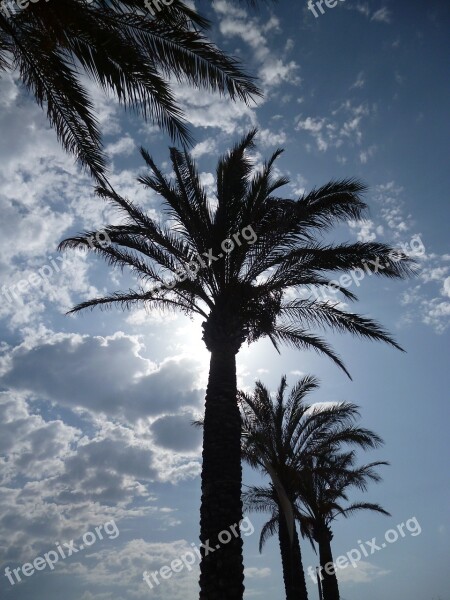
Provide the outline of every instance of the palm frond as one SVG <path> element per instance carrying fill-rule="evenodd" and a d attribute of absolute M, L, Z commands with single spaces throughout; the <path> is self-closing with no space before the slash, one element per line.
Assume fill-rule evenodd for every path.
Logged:
<path fill-rule="evenodd" d="M 10 19 L 0 12 L 0 70 L 17 68 L 24 85 L 34 96 L 39 105 L 46 107 L 49 120 L 64 148 L 75 155 L 82 165 L 101 183 L 106 183 L 106 159 L 92 101 L 81 83 L 83 74 L 92 79 L 107 93 L 114 95 L 123 106 L 158 124 L 176 140 L 188 145 L 192 141 L 183 112 L 174 95 L 171 78 L 248 103 L 261 94 L 254 79 L 245 72 L 237 59 L 228 56 L 208 40 L 205 34 L 210 22 L 179 0 L 155 18 L 136 0 L 94 0 L 81 6 L 78 0 L 65 0 L 50 5 L 45 2 L 31 3 L 25 11 L 16 11 Z"/>
<path fill-rule="evenodd" d="M 326 355 L 351 378 L 350 374 L 340 358 L 324 340 L 315 335 L 311 334 L 304 330 L 287 325 L 277 324 L 269 336 L 278 351 L 278 342 L 293 346 L 298 349 L 313 349 L 318 352 Z"/>

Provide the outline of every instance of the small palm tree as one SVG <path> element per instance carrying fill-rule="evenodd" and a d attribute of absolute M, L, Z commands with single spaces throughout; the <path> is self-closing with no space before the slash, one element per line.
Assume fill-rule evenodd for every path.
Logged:
<path fill-rule="evenodd" d="M 267 540 L 277 533 L 281 557 L 286 600 L 308 600 L 300 543 L 295 522 L 289 530 L 290 521 L 286 519 L 286 513 L 283 507 L 279 493 L 272 483 L 265 487 L 252 486 L 243 493 L 244 510 L 271 514 L 270 518 L 264 525 L 260 533 L 259 546 L 259 551 L 262 551 Z M 291 507 L 295 510 L 295 505 Z"/>
<path fill-rule="evenodd" d="M 350 444 L 365 448 L 377 447 L 381 441 L 377 435 L 366 429 L 355 426 L 354 422 L 359 414 L 356 405 L 343 403 L 323 408 L 313 408 L 305 402 L 306 396 L 319 386 L 317 379 L 307 375 L 294 386 L 286 400 L 285 393 L 287 386 L 286 377 L 282 378 L 274 402 L 269 391 L 261 382 L 257 382 L 252 396 L 240 391 L 239 397 L 243 413 L 243 458 L 253 467 L 270 476 L 272 481 L 268 487 L 252 487 L 243 494 L 244 506 L 249 510 L 269 512 L 272 516 L 262 529 L 260 540 L 260 551 L 270 535 L 278 532 L 287 600 L 307 599 L 307 593 L 300 546 L 294 519 L 302 519 L 304 515 L 298 512 L 297 503 L 299 496 L 299 481 L 305 465 L 311 465 L 315 458 L 325 453 L 330 457 L 343 444 Z M 302 532 L 309 525 L 309 521 L 302 524 Z M 330 472 L 336 478 L 336 466 Z"/>
<path fill-rule="evenodd" d="M 100 187 L 97 192 L 121 210 L 125 217 L 123 224 L 101 228 L 112 243 L 106 244 L 98 231 L 89 231 L 61 242 L 60 249 L 85 248 L 102 256 L 110 265 L 131 269 L 139 281 L 138 288 L 89 300 L 75 306 L 71 312 L 96 307 L 144 305 L 150 308 L 180 310 L 189 315 L 200 315 L 203 319 L 203 339 L 211 355 L 205 405 L 202 476 L 201 541 L 208 540 L 212 548 L 220 544 L 219 534 L 242 519 L 241 484 L 241 418 L 237 401 L 236 356 L 243 342 L 251 343 L 267 335 L 277 349 L 282 342 L 300 349 L 313 349 L 327 355 L 346 372 L 345 365 L 325 340 L 308 330 L 309 326 L 319 325 L 399 346 L 375 321 L 341 309 L 336 304 L 308 298 L 292 300 L 285 295 L 295 290 L 327 285 L 333 273 L 350 271 L 362 266 L 389 277 L 403 277 L 412 270 L 408 257 L 381 243 L 326 245 L 316 240 L 317 235 L 340 221 L 360 218 L 366 206 L 360 196 L 365 188 L 361 183 L 351 180 L 330 183 L 296 200 L 284 199 L 274 194 L 289 180 L 273 176 L 274 162 L 282 151 L 278 150 L 260 170 L 254 169 L 247 152 L 254 148 L 255 129 L 218 161 L 216 200 L 214 205 L 209 202 L 190 153 L 172 148 L 170 152 L 174 179 L 168 179 L 158 168 L 149 154 L 143 150 L 142 154 L 151 172 L 139 181 L 162 197 L 170 223 L 158 223 L 131 202 L 106 187 Z M 202 553 L 200 586 L 202 599 L 241 600 L 243 591 L 242 539 L 237 537 L 218 551 Z M 347 298 L 356 299 L 349 290 L 340 289 Z M 385 265 L 381 272 L 377 267 L 380 261 Z"/>
<path fill-rule="evenodd" d="M 375 469 L 379 466 L 389 464 L 383 461 L 374 462 L 360 466 L 355 466 L 355 453 L 351 451 L 337 454 L 329 451 L 316 456 L 310 456 L 298 473 L 297 484 L 299 516 L 303 534 L 318 543 L 321 571 L 321 578 L 324 600 L 339 600 L 340 596 L 331 547 L 332 536 L 331 523 L 339 516 L 348 517 L 362 510 L 367 510 L 380 513 L 389 516 L 389 513 L 378 504 L 366 502 L 356 502 L 348 503 L 348 490 L 352 488 L 365 492 L 370 481 L 378 482 L 382 479 Z"/>
<path fill-rule="evenodd" d="M 245 74 L 236 60 L 225 55 L 204 36 L 210 23 L 179 0 L 157 12 L 148 10 L 142 0 L 60 0 L 53 2 L 42 1 L 30 3 L 25 10 L 20 10 L 11 3 L 2 2 L 0 9 L 0 71 L 17 71 L 23 84 L 33 94 L 39 106 L 46 106 L 48 118 L 65 150 L 72 152 L 97 180 L 104 182 L 106 160 L 102 150 L 101 134 L 93 110 L 93 104 L 82 81 L 81 74 L 89 76 L 105 91 L 113 93 L 122 105 L 157 123 L 175 139 L 188 142 L 190 137 L 182 111 L 174 96 L 170 78 L 186 82 L 197 87 L 228 94 L 231 99 L 249 100 L 260 93 L 252 78 Z"/>

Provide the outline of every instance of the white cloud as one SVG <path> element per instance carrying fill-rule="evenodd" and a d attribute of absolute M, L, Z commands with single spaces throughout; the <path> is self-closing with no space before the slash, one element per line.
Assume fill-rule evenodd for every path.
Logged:
<path fill-rule="evenodd" d="M 150 596 L 156 600 L 165 600 L 169 598 L 176 600 L 194 600 L 198 593 L 199 560 L 190 543 L 185 540 L 176 540 L 172 542 L 158 543 L 147 542 L 142 539 L 134 539 L 118 549 L 106 549 L 91 555 L 93 564 L 80 570 L 79 575 L 90 587 L 94 586 L 103 585 L 114 589 L 114 594 L 123 597 L 128 597 L 129 591 L 133 590 L 132 597 L 138 600 L 144 600 Z M 188 569 L 187 567 L 167 579 L 158 578 L 159 586 L 154 581 L 152 590 L 143 580 L 144 571 L 150 573 L 158 571 L 165 566 L 171 567 L 171 562 L 184 556 L 189 552 L 194 552 L 194 558 L 193 565 Z"/>
<path fill-rule="evenodd" d="M 220 18 L 220 32 L 226 37 L 238 37 L 249 45 L 254 53 L 254 59 L 260 66 L 258 74 L 266 88 L 271 89 L 285 83 L 299 85 L 301 80 L 298 74 L 299 65 L 293 60 L 286 61 L 284 57 L 274 55 L 268 44 L 268 32 L 281 33 L 279 19 L 273 14 L 266 23 L 261 24 L 259 19 L 250 17 L 246 11 L 233 5 L 225 0 L 215 0 L 213 7 Z M 292 43 L 287 43 L 284 52 L 288 53 L 292 47 Z"/>
<path fill-rule="evenodd" d="M 365 83 L 364 72 L 362 71 L 360 72 L 359 72 L 357 77 L 355 81 L 350 87 L 350 89 L 359 89 L 363 87 L 364 87 Z"/>
<path fill-rule="evenodd" d="M 263 147 L 274 146 L 280 146 L 284 144 L 287 139 L 287 134 L 283 131 L 279 131 L 278 133 L 274 132 L 269 129 L 260 129 L 259 131 L 258 140 Z"/>
<path fill-rule="evenodd" d="M 188 120 L 194 127 L 207 128 L 217 128 L 229 135 L 242 132 L 257 124 L 256 114 L 252 109 L 243 102 L 238 101 L 234 102 L 230 102 L 228 98 L 221 97 L 215 94 L 195 89 L 186 85 L 179 85 L 176 89 L 176 95 Z"/>
<path fill-rule="evenodd" d="M 195 145 L 191 152 L 192 156 L 197 159 L 206 154 L 216 153 L 217 149 L 217 142 L 215 138 L 208 138 Z"/>
<path fill-rule="evenodd" d="M 448 277 L 444 280 L 443 285 L 441 292 L 444 296 L 446 296 L 450 298 L 450 277 Z"/>
<path fill-rule="evenodd" d="M 428 325 L 431 325 L 438 334 L 444 333 L 448 328 L 450 324 L 450 302 L 438 298 L 434 298 L 430 300 L 426 299 L 422 300 L 422 307 L 424 312 L 423 317 L 423 322 Z"/>
<path fill-rule="evenodd" d="M 408 312 L 406 316 L 406 322 L 411 323 L 419 318 L 423 323 L 432 327 L 436 333 L 441 334 L 447 330 L 450 324 L 450 303 L 448 299 L 450 295 L 450 278 L 448 274 L 450 270 L 450 265 L 447 264 L 446 255 L 439 256 L 428 252 L 422 259 L 419 277 L 420 283 L 409 289 L 402 294 L 402 304 L 408 307 Z"/>
<path fill-rule="evenodd" d="M 356 568 L 349 566 L 343 569 L 337 569 L 336 573 L 338 580 L 342 583 L 369 583 L 380 577 L 388 575 L 390 571 L 379 567 L 371 563 L 364 561 L 358 561 Z"/>
<path fill-rule="evenodd" d="M 337 149 L 347 145 L 351 147 L 361 144 L 363 136 L 362 125 L 363 119 L 371 115 L 371 111 L 366 103 L 354 104 L 347 100 L 336 109 L 331 112 L 331 117 L 306 116 L 300 115 L 296 117 L 296 130 L 300 130 L 307 131 L 316 142 L 317 149 L 321 152 L 325 152 L 331 148 Z M 363 160 L 368 157 L 368 150 L 364 150 Z"/>
<path fill-rule="evenodd" d="M 349 221 L 348 223 L 351 229 L 355 231 L 358 241 L 365 242 L 369 242 L 374 241 L 377 237 L 376 228 L 375 224 L 372 220 L 368 219 L 366 220 L 355 221 L 353 220 Z"/>
<path fill-rule="evenodd" d="M 105 149 L 106 153 L 113 156 L 119 155 L 123 155 L 128 156 L 132 154 L 135 149 L 136 145 L 132 137 L 128 134 L 127 134 L 115 142 L 107 145 Z"/>
<path fill-rule="evenodd" d="M 391 23 L 391 12 L 387 7 L 383 7 L 379 9 L 372 15 L 371 20 L 372 21 L 382 22 L 387 23 Z"/>
<path fill-rule="evenodd" d="M 248 579 L 257 578 L 265 578 L 270 576 L 271 574 L 271 569 L 268 567 L 259 568 L 257 567 L 247 567 L 245 570 L 245 577 L 250 578 Z"/>
<path fill-rule="evenodd" d="M 366 164 L 370 158 L 374 155 L 377 148 L 377 146 L 376 145 L 372 145 L 365 150 L 362 150 L 359 155 L 360 161 L 362 164 Z"/>
<path fill-rule="evenodd" d="M 298 121 L 296 129 L 302 129 L 313 133 L 317 133 L 321 131 L 325 123 L 325 119 L 321 119 L 317 118 L 307 117 L 306 119 Z"/>

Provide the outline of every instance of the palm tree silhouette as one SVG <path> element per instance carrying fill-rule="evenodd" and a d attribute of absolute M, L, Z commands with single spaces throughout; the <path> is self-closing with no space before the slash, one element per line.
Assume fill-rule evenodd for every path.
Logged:
<path fill-rule="evenodd" d="M 121 210 L 126 218 L 123 224 L 103 228 L 111 243 L 104 245 L 98 231 L 89 231 L 62 241 L 60 249 L 83 247 L 100 255 L 111 265 L 129 269 L 138 277 L 138 288 L 81 302 L 71 312 L 98 306 L 105 308 L 118 304 L 125 308 L 138 304 L 153 308 L 180 310 L 188 315 L 201 315 L 203 319 L 203 339 L 211 355 L 205 406 L 203 450 L 201 518 L 201 540 L 215 550 L 203 549 L 200 583 L 200 599 L 238 600 L 243 596 L 242 540 L 240 535 L 218 551 L 219 534 L 242 519 L 241 484 L 241 418 L 237 401 L 236 356 L 243 342 L 251 343 L 267 335 L 277 349 L 281 342 L 303 349 L 312 348 L 327 355 L 348 374 L 340 358 L 324 340 L 307 329 L 311 325 L 319 325 L 399 346 L 375 321 L 341 309 L 335 304 L 312 299 L 291 300 L 285 296 L 286 290 L 328 285 L 330 273 L 350 271 L 365 264 L 376 273 L 379 260 L 385 265 L 380 274 L 390 277 L 402 277 L 411 272 L 411 262 L 402 252 L 393 256 L 391 247 L 380 242 L 327 245 L 315 241 L 317 234 L 348 218 L 359 219 L 366 207 L 360 196 L 365 188 L 361 183 L 351 180 L 332 182 L 294 201 L 276 196 L 275 192 L 289 180 L 273 176 L 274 162 L 282 151 L 278 149 L 261 170 L 254 170 L 248 151 L 253 149 L 256 130 L 251 130 L 235 147 L 219 160 L 217 167 L 217 205 L 210 204 L 192 158 L 187 151 L 170 150 L 174 180 L 163 175 L 147 152 L 141 151 L 151 173 L 139 178 L 140 182 L 160 195 L 170 223 L 159 224 L 130 201 L 108 188 L 100 187 L 97 192 Z M 347 298 L 356 299 L 348 289 L 340 289 Z"/>
<path fill-rule="evenodd" d="M 283 376 L 274 401 L 269 391 L 261 382 L 257 382 L 254 391 L 251 395 L 239 392 L 239 398 L 243 412 L 242 445 L 243 458 L 253 467 L 270 476 L 272 481 L 268 487 L 251 486 L 243 495 L 244 506 L 247 510 L 270 513 L 271 517 L 262 528 L 259 546 L 260 552 L 269 537 L 278 533 L 286 595 L 286 600 L 306 600 L 307 594 L 299 540 L 294 519 L 300 520 L 303 533 L 307 532 L 311 542 L 309 514 L 307 518 L 298 508 L 299 498 L 303 499 L 302 475 L 306 466 L 310 467 L 323 453 L 331 460 L 323 474 L 324 464 L 317 468 L 323 476 L 337 478 L 338 466 L 330 463 L 339 447 L 345 443 L 365 448 L 377 447 L 381 442 L 380 437 L 368 430 L 354 425 L 359 412 L 356 406 L 349 403 L 313 408 L 305 402 L 306 396 L 318 387 L 318 380 L 311 376 L 304 376 L 292 389 L 286 399 L 285 394 L 287 386 L 286 377 Z"/>
<path fill-rule="evenodd" d="M 191 140 L 183 113 L 174 96 L 170 78 L 186 82 L 197 87 L 226 94 L 233 100 L 241 99 L 247 102 L 260 93 L 252 78 L 243 71 L 238 61 L 224 54 L 204 36 L 210 22 L 178 0 L 154 16 L 144 6 L 143 0 L 60 0 L 48 3 L 43 1 L 31 3 L 24 11 L 4 2 L 0 8 L 0 72 L 16 70 L 22 82 L 41 107 L 46 106 L 48 118 L 65 150 L 72 152 L 100 183 L 105 184 L 106 159 L 102 150 L 101 134 L 91 99 L 81 78 L 81 73 L 93 79 L 102 89 L 115 95 L 121 104 L 156 123 L 174 139 L 185 143 Z"/>
<path fill-rule="evenodd" d="M 366 502 L 353 502 L 348 504 L 348 490 L 353 487 L 365 492 L 370 481 L 378 482 L 382 479 L 377 472 L 376 467 L 390 464 L 384 461 L 378 461 L 360 466 L 355 466 L 355 453 L 351 451 L 337 454 L 330 452 L 310 458 L 305 462 L 303 468 L 299 470 L 297 479 L 300 504 L 300 513 L 299 518 L 302 529 L 302 533 L 317 543 L 319 550 L 323 596 L 324 600 L 339 600 L 340 596 L 331 547 L 332 536 L 331 523 L 339 516 L 348 517 L 362 510 L 369 510 L 389 516 L 391 515 L 378 504 Z M 378 444 L 383 442 L 379 440 Z"/>

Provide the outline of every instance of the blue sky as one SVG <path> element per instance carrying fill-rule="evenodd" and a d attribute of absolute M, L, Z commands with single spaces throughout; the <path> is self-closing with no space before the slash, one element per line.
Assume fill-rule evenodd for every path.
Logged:
<path fill-rule="evenodd" d="M 291 177 L 284 195 L 292 198 L 333 178 L 355 176 L 367 182 L 370 212 L 364 222 L 350 223 L 334 233 L 337 240 L 377 240 L 420 248 L 418 277 L 402 283 L 367 276 L 358 287 L 358 311 L 376 318 L 388 328 L 407 352 L 338 335 L 331 339 L 354 377 L 352 382 L 324 357 L 285 349 L 279 356 L 266 341 L 242 349 L 238 357 L 239 386 L 249 390 L 258 378 L 274 390 L 285 373 L 291 386 L 305 372 L 318 376 L 322 383 L 311 402 L 348 400 L 361 406 L 362 424 L 383 436 L 385 446 L 360 460 L 388 460 L 383 482 L 370 488 L 366 499 L 381 503 L 393 516 L 362 515 L 335 523 L 333 548 L 336 557 L 375 537 L 382 543 L 386 531 L 415 518 L 421 533 L 412 526 L 396 541 L 339 573 L 343 600 L 410 598 L 416 600 L 449 600 L 445 558 L 449 555 L 448 480 L 448 373 L 450 297 L 450 250 L 448 242 L 448 88 L 445 57 L 448 52 L 448 4 L 443 1 L 341 0 L 316 18 L 303 0 L 254 11 L 220 0 L 198 5 L 213 20 L 212 37 L 222 48 L 239 57 L 259 79 L 266 97 L 249 107 L 179 85 L 176 90 L 197 139 L 192 150 L 212 197 L 216 158 L 253 125 L 260 128 L 255 165 L 281 146 L 286 150 L 278 162 L 278 171 Z M 178 573 L 152 590 L 142 582 L 142 571 L 156 571 L 198 543 L 200 436 L 188 423 L 202 412 L 208 365 L 199 321 L 141 310 L 97 312 L 68 317 L 64 313 L 75 303 L 103 292 L 129 288 L 133 280 L 86 255 L 56 253 L 57 242 L 74 232 L 116 221 L 119 216 L 92 194 L 92 184 L 60 148 L 43 115 L 11 76 L 0 79 L 0 276 L 2 299 L 0 305 L 0 594 L 9 600 L 52 599 L 88 600 L 196 599 L 197 567 Z M 115 188 L 158 216 L 160 201 L 135 181 L 143 169 L 138 149 L 142 144 L 167 171 L 169 139 L 154 126 L 123 113 L 116 103 L 92 87 L 111 162 L 111 181 Z M 278 542 L 271 539 L 261 556 L 257 550 L 261 516 L 249 515 L 256 532 L 245 537 L 246 599 L 270 600 L 283 595 Z M 3 573 L 54 549 L 56 542 L 79 541 L 85 533 L 113 519 L 121 534 L 97 540 L 91 547 L 12 586 Z M 318 563 L 309 545 L 303 543 L 304 567 Z M 14 297 L 8 289 L 35 275 L 32 285 L 22 284 Z M 257 475 L 245 469 L 244 484 L 258 481 Z M 308 579 L 310 598 L 318 597 L 314 583 Z"/>

